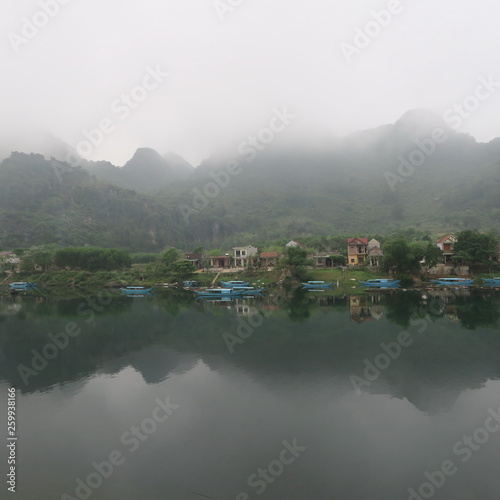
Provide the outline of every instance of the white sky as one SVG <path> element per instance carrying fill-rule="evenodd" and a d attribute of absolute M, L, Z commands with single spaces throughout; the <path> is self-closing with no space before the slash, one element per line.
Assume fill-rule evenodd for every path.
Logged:
<path fill-rule="evenodd" d="M 286 107 L 296 115 L 295 130 L 311 136 L 320 131 L 338 135 L 393 122 L 409 109 L 427 108 L 440 113 L 473 94 L 479 77 L 492 75 L 500 82 L 499 56 L 500 52 L 500 4 L 495 0 L 289 0 L 243 0 L 220 20 L 212 0 L 0 0 L 0 58 L 2 62 L 0 124 L 0 149 L 32 150 L 37 147 L 32 137 L 44 131 L 75 147 L 84 138 L 82 130 L 95 128 L 101 120 L 109 118 L 115 127 L 89 155 L 90 159 L 107 159 L 120 166 L 128 160 L 137 147 L 153 147 L 161 153 L 173 150 L 195 165 L 223 146 L 231 147 L 268 124 L 274 108 Z M 461 130 L 484 142 L 500 136 L 500 88 L 463 122 Z M 371 13 L 399 3 L 399 12 L 349 64 L 340 47 L 341 42 L 353 43 L 356 28 L 363 28 L 373 18 Z M 110 105 L 143 80 L 148 68 L 158 66 L 171 74 L 125 117 Z M 22 36 L 23 18 L 33 20 L 44 3 L 57 3 L 60 11 L 26 43 L 13 41 L 14 34 Z M 239 0 L 219 0 L 220 4 L 237 4 Z"/>

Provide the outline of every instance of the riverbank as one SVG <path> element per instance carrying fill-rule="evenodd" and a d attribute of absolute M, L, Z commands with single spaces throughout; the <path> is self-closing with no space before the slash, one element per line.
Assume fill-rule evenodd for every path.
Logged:
<path fill-rule="evenodd" d="M 347 288 L 354 286 L 361 280 L 388 278 L 384 272 L 374 272 L 364 269 L 339 268 L 323 269 L 308 269 L 302 278 L 285 276 L 283 271 L 275 269 L 267 270 L 254 269 L 248 270 L 235 270 L 215 272 L 210 270 L 194 273 L 188 277 L 182 277 L 172 274 L 151 274 L 145 265 L 134 265 L 127 271 L 101 271 L 93 273 L 86 271 L 59 270 L 36 273 L 14 273 L 7 282 L 20 281 L 37 282 L 41 287 L 68 288 L 118 288 L 128 286 L 160 286 L 166 284 L 177 284 L 182 285 L 183 280 L 189 279 L 198 281 L 201 287 L 210 287 L 221 281 L 238 280 L 249 281 L 255 285 L 266 286 L 293 286 L 298 284 L 302 281 L 315 280 L 335 283 L 342 287 Z M 400 278 L 404 287 L 421 282 L 409 276 Z M 469 276 L 474 279 L 485 277 L 487 275 Z"/>

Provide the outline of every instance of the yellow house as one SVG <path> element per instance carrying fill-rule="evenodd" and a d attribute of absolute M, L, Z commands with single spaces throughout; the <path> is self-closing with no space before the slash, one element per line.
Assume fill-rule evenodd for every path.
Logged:
<path fill-rule="evenodd" d="M 366 261 L 368 254 L 368 238 L 351 238 L 347 240 L 348 246 L 348 252 L 347 264 L 350 266 L 363 265 Z"/>

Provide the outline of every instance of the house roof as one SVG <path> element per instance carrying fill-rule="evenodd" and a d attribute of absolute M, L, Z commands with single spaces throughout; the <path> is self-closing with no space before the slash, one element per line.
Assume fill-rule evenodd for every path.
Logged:
<path fill-rule="evenodd" d="M 358 243 L 359 242 L 361 244 L 368 245 L 368 239 L 366 238 L 349 238 L 347 241 L 348 244 L 354 243 Z"/>
<path fill-rule="evenodd" d="M 278 257 L 278 252 L 263 252 L 260 254 L 260 258 L 273 258 Z"/>
<path fill-rule="evenodd" d="M 297 246 L 302 247 L 302 246 L 299 242 L 292 240 L 290 242 L 286 244 L 286 247 L 295 247 Z"/>
<path fill-rule="evenodd" d="M 438 243 L 442 243 L 448 239 L 450 238 L 454 239 L 456 238 L 452 235 L 446 235 L 442 237 L 436 242 Z"/>
<path fill-rule="evenodd" d="M 184 255 L 187 260 L 201 260 L 203 257 L 203 255 L 198 253 L 188 253 Z"/>

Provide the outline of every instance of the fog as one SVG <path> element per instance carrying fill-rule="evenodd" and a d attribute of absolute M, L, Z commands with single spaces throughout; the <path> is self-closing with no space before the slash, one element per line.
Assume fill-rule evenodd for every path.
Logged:
<path fill-rule="evenodd" d="M 430 0 L 343 1 L 339 0 L 188 0 L 183 2 L 166 0 L 40 0 L 7 3 L 0 20 L 2 73 L 2 103 L 0 123 L 0 157 L 14 150 L 49 153 L 65 144 L 88 159 L 105 159 L 122 166 L 138 147 L 151 147 L 162 153 L 173 150 L 195 166 L 220 149 L 236 150 L 247 137 L 268 126 L 277 109 L 295 116 L 279 135 L 282 142 L 315 144 L 356 131 L 396 122 L 408 109 L 423 108 L 448 116 L 448 123 L 484 142 L 500 136 L 500 74 L 498 64 L 500 5 L 492 0 L 441 0 L 438 5 Z M 479 85 L 486 80 L 488 88 L 476 96 Z"/>

